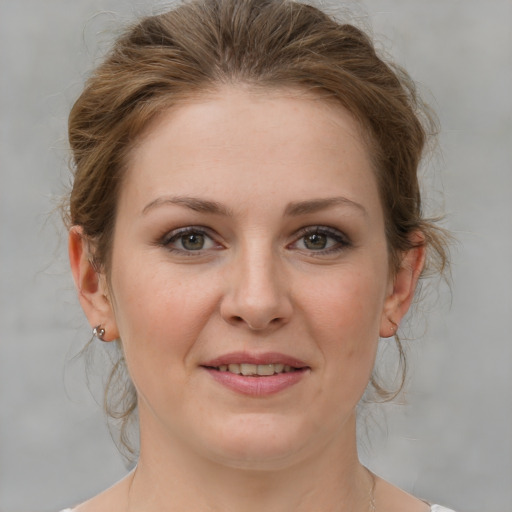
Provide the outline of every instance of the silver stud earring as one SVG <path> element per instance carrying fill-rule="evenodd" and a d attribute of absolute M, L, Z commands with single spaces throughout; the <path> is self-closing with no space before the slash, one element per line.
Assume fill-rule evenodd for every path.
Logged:
<path fill-rule="evenodd" d="M 389 318 L 388 319 L 392 326 L 392 330 L 395 335 L 398 328 L 398 324 Z"/>
<path fill-rule="evenodd" d="M 92 331 L 94 337 L 98 338 L 99 340 L 104 341 L 105 329 L 100 326 L 102 325 L 97 325 L 99 326 L 94 327 Z"/>

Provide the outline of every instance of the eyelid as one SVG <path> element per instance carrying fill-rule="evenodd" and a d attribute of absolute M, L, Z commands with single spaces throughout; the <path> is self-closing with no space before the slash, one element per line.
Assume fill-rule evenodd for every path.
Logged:
<path fill-rule="evenodd" d="M 170 231 L 166 231 L 161 238 L 162 243 L 170 243 L 173 239 L 186 234 L 191 233 L 197 233 L 209 236 L 209 234 L 205 228 L 200 226 L 186 226 L 184 227 L 177 228 Z"/>
<path fill-rule="evenodd" d="M 302 249 L 300 250 L 314 256 L 319 256 L 333 254 L 340 252 L 349 248 L 353 245 L 349 237 L 344 233 L 338 229 L 327 226 L 317 225 L 302 227 L 294 236 L 294 241 L 289 246 L 294 246 L 305 236 L 313 234 L 321 234 L 329 237 L 337 242 L 334 246 L 319 250 Z"/>
<path fill-rule="evenodd" d="M 223 248 L 222 244 L 218 241 L 218 237 L 212 232 L 212 230 L 203 226 L 187 226 L 179 228 L 167 232 L 159 238 L 159 244 L 171 252 L 174 252 L 191 256 L 196 256 L 202 254 L 207 251 Z M 183 236 L 189 234 L 199 234 L 211 240 L 216 247 L 195 250 L 193 251 L 172 247 L 171 243 Z"/>
<path fill-rule="evenodd" d="M 191 225 L 174 229 L 170 231 L 166 231 L 164 235 L 158 238 L 157 244 L 172 252 L 182 254 L 189 256 L 198 256 L 212 250 L 218 250 L 226 247 L 219 241 L 219 237 L 216 232 L 204 226 Z M 323 225 L 313 225 L 300 228 L 293 236 L 293 241 L 286 247 L 315 256 L 332 255 L 345 250 L 349 248 L 353 245 L 349 237 L 339 229 Z M 204 248 L 206 249 L 189 250 L 172 247 L 172 243 L 187 234 L 199 234 L 211 240 L 215 247 Z M 336 242 L 333 246 L 323 249 L 315 250 L 305 248 L 301 249 L 294 247 L 303 237 L 314 234 L 321 234 L 330 238 Z"/>

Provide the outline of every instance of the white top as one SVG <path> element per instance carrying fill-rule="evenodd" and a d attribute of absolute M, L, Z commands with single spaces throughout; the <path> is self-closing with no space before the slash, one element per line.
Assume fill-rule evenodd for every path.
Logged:
<path fill-rule="evenodd" d="M 452 510 L 439 505 L 432 505 L 431 508 L 431 512 L 455 512 Z M 61 512 L 73 512 L 73 509 L 67 508 L 69 509 L 62 510 Z"/>

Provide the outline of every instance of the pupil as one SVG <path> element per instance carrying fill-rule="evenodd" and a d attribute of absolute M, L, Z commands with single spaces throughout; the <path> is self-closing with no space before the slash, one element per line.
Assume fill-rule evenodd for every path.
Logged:
<path fill-rule="evenodd" d="M 315 250 L 320 250 L 326 248 L 327 240 L 325 235 L 319 233 L 315 233 L 305 237 L 304 241 L 307 248 Z"/>
<path fill-rule="evenodd" d="M 204 244 L 204 236 L 200 234 L 189 234 L 182 237 L 182 244 L 185 249 L 190 250 L 199 250 L 203 248 Z"/>

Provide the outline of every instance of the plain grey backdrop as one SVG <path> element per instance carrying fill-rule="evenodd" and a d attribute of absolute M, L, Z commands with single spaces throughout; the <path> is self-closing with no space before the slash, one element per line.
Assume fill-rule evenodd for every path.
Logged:
<path fill-rule="evenodd" d="M 382 48 L 408 69 L 439 114 L 442 128 L 438 154 L 427 162 L 425 181 L 431 191 L 427 202 L 432 211 L 447 210 L 447 225 L 460 241 L 453 253 L 453 292 L 451 297 L 444 286 L 410 322 L 418 338 L 410 346 L 411 371 L 406 406 L 386 405 L 367 422 L 369 437 L 363 436 L 361 456 L 375 472 L 419 496 L 448 505 L 461 512 L 512 512 L 512 1 L 506 0 L 366 0 L 343 3 L 351 7 L 356 18 L 372 30 Z M 137 15 L 153 12 L 158 2 L 109 0 L 0 0 L 0 512 L 48 512 L 77 503 L 124 476 L 126 469 L 110 437 L 100 408 L 87 389 L 82 361 L 72 358 L 89 339 L 89 328 L 80 311 L 67 266 L 65 238 L 57 215 L 49 215 L 69 179 L 67 169 L 66 116 L 89 70 L 97 63 L 114 32 Z M 101 370 L 89 377 L 97 400 L 101 398 Z"/>

